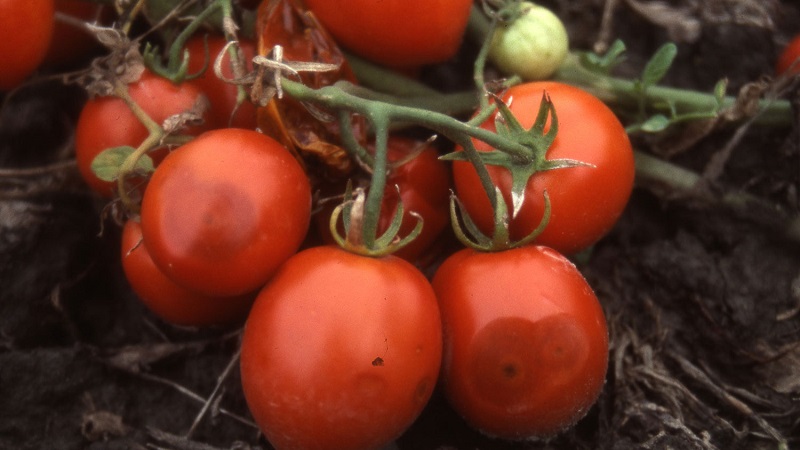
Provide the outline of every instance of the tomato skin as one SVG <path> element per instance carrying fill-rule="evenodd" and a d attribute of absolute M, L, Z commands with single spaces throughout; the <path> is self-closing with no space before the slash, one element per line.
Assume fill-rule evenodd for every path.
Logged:
<path fill-rule="evenodd" d="M 210 297 L 190 291 L 174 283 L 155 265 L 142 238 L 141 224 L 137 221 L 130 219 L 124 224 L 121 242 L 121 252 L 123 269 L 130 286 L 147 308 L 161 319 L 174 325 L 200 327 L 233 324 L 244 320 L 256 294 L 249 294 L 233 297 Z"/>
<path fill-rule="evenodd" d="M 237 87 L 218 78 L 214 72 L 214 64 L 217 56 L 223 49 L 227 42 L 223 36 L 217 35 L 201 36 L 197 35 L 187 42 L 186 47 L 190 55 L 188 70 L 189 74 L 194 74 L 201 70 L 205 62 L 205 45 L 206 39 L 208 44 L 208 65 L 203 75 L 192 80 L 205 94 L 208 98 L 210 103 L 209 119 L 211 128 L 222 128 L 226 127 L 252 129 L 256 129 L 256 108 L 254 104 L 247 100 L 236 109 Z M 243 55 L 243 62 L 247 71 L 252 70 L 252 59 L 256 53 L 255 42 L 243 39 L 238 42 Z M 222 61 L 222 73 L 227 78 L 233 78 L 233 71 L 230 66 L 230 58 L 226 56 Z"/>
<path fill-rule="evenodd" d="M 474 427 L 489 435 L 509 439 L 552 436 L 582 418 L 598 397 L 603 386 L 608 362 L 608 331 L 602 308 L 586 281 L 572 263 L 554 250 L 540 246 L 526 246 L 511 250 L 489 253 L 465 249 L 450 256 L 438 269 L 432 282 L 440 303 L 444 333 L 444 352 L 442 378 L 445 393 L 452 406 Z"/>
<path fill-rule="evenodd" d="M 441 324 L 436 299 L 428 280 L 408 262 L 393 256 L 374 258 L 355 255 L 333 246 L 321 246 L 305 250 L 290 258 L 259 295 L 246 322 L 241 349 L 241 376 L 245 397 L 256 422 L 275 449 L 364 449 L 381 448 L 402 433 L 416 418 L 428 401 L 437 381 L 441 360 Z"/>
<path fill-rule="evenodd" d="M 632 147 L 624 128 L 612 111 L 597 98 L 579 88 L 556 82 L 532 82 L 511 87 L 502 97 L 524 128 L 533 126 L 544 91 L 551 97 L 559 123 L 558 133 L 547 154 L 548 159 L 567 158 L 594 165 L 550 170 L 535 174 L 529 181 L 525 190 L 525 200 L 516 217 L 510 219 L 510 231 L 512 239 L 521 239 L 537 227 L 544 212 L 544 190 L 548 193 L 551 203 L 551 216 L 547 227 L 535 242 L 555 249 L 563 254 L 573 254 L 593 244 L 611 229 L 625 208 L 633 187 L 635 166 Z M 470 162 L 455 162 L 453 166 L 455 191 L 475 223 L 486 233 L 493 231 L 494 221 L 492 209 L 475 171 Z M 507 169 L 496 166 L 487 166 L 493 181 L 503 193 L 507 205 L 511 205 L 511 176 Z M 480 126 L 495 131 L 495 116 L 493 116 Z M 479 152 L 492 149 L 482 142 L 474 141 Z"/>
<path fill-rule="evenodd" d="M 786 45 L 780 54 L 776 64 L 775 70 L 777 75 L 785 74 L 791 67 L 791 74 L 796 74 L 800 73 L 800 62 L 793 67 L 792 65 L 800 56 L 800 35 L 797 35 Z"/>
<path fill-rule="evenodd" d="M 322 0 L 304 0 L 307 6 L 341 46 L 367 59 L 390 67 L 407 68 L 442 62 L 454 56 L 462 41 L 473 0 L 342 0 L 338 1 Z"/>
<path fill-rule="evenodd" d="M 243 294 L 259 289 L 285 260 L 297 251 L 309 228 L 311 197 L 310 184 L 302 168 L 289 152 L 274 140 L 256 131 L 239 129 L 217 129 L 203 134 L 169 154 L 153 174 L 144 195 L 141 211 L 143 235 L 155 263 L 170 279 L 191 290 L 211 296 L 230 296 Z"/>
<path fill-rule="evenodd" d="M 115 182 L 107 182 L 96 177 L 91 168 L 92 162 L 98 154 L 109 148 L 121 146 L 137 147 L 148 137 L 148 131 L 122 100 L 116 97 L 94 97 L 87 101 L 81 112 L 76 125 L 75 144 L 76 158 L 81 175 L 90 187 L 100 195 L 109 198 L 114 197 L 117 186 Z M 161 124 L 168 117 L 191 109 L 202 93 L 196 85 L 188 82 L 177 85 L 146 70 L 139 80 L 128 86 L 130 96 L 156 123 Z M 163 148 L 151 152 L 154 163 L 158 164 L 168 152 Z M 188 128 L 184 132 L 188 134 L 199 134 L 206 126 Z"/>
<path fill-rule="evenodd" d="M 26 1 L 12 0 L 0 0 L 0 59 L 3 67 L 0 71 L 0 92 L 9 90 L 19 85 L 38 68 L 43 61 L 48 48 L 55 24 L 54 14 L 55 9 L 53 0 L 30 0 Z"/>
<path fill-rule="evenodd" d="M 399 237 L 405 237 L 415 228 L 418 219 L 409 213 L 414 212 L 420 215 L 424 221 L 422 232 L 410 243 L 394 254 L 413 263 L 419 262 L 434 245 L 441 234 L 449 224 L 449 208 L 451 181 L 449 165 L 438 159 L 439 153 L 435 147 L 427 145 L 419 154 L 409 161 L 392 169 L 388 174 L 378 227 L 378 234 L 385 232 L 390 225 L 397 207 L 399 198 L 403 203 L 404 215 L 399 233 Z M 419 150 L 417 146 L 426 144 L 404 137 L 390 136 L 387 148 L 389 162 L 396 162 Z M 316 214 L 315 218 L 318 230 L 326 243 L 333 243 L 329 227 L 331 213 L 338 202 L 332 201 Z M 344 187 L 336 193 L 344 194 Z M 401 192 L 398 198 L 397 189 Z M 339 232 L 344 233 L 342 226 Z"/>

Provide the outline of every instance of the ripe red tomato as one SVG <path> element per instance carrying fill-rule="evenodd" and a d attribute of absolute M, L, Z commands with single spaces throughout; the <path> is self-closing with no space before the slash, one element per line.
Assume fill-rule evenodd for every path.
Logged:
<path fill-rule="evenodd" d="M 54 17 L 54 0 L 30 0 L 26 1 L 12 0 L 0 0 L 0 60 L 2 64 L 0 71 L 0 91 L 5 91 L 15 87 L 36 70 L 43 61 L 49 45 L 55 22 Z"/>
<path fill-rule="evenodd" d="M 256 422 L 272 445 L 279 449 L 356 449 L 381 448 L 402 433 L 416 418 L 428 401 L 437 381 L 441 360 L 441 324 L 435 295 L 427 279 L 408 262 L 393 256 L 374 258 L 355 255 L 332 245 L 307 249 L 290 258 L 260 293 L 246 322 L 241 348 L 241 376 L 245 397 Z"/>
<path fill-rule="evenodd" d="M 251 129 L 256 129 L 256 106 L 249 101 L 245 101 L 236 110 L 237 87 L 218 78 L 214 72 L 214 62 L 228 41 L 223 36 L 217 35 L 203 36 L 199 35 L 187 41 L 186 47 L 190 55 L 188 69 L 190 74 L 194 74 L 203 68 L 206 56 L 206 40 L 208 45 L 208 64 L 203 76 L 192 80 L 208 97 L 210 104 L 209 118 L 211 128 L 222 128 L 227 127 Z M 243 56 L 242 62 L 246 71 L 252 70 L 252 59 L 256 53 L 256 47 L 254 41 L 243 40 L 239 41 Z M 230 66 L 230 60 L 227 56 L 223 61 L 222 73 L 227 78 L 233 78 L 233 72 Z"/>
<path fill-rule="evenodd" d="M 631 144 L 624 128 L 611 110 L 597 98 L 579 88 L 556 82 L 532 82 L 511 87 L 502 97 L 523 127 L 529 128 L 534 124 L 544 91 L 549 95 L 553 103 L 559 124 L 557 135 L 547 154 L 548 159 L 568 158 L 593 165 L 558 169 L 540 172 L 531 177 L 525 190 L 525 200 L 516 217 L 510 219 L 511 238 L 519 240 L 534 230 L 541 220 L 544 210 L 544 190 L 548 193 L 551 203 L 551 215 L 548 226 L 535 242 L 555 249 L 564 254 L 572 254 L 593 244 L 611 229 L 625 208 L 633 187 L 635 167 Z M 453 166 L 456 193 L 479 228 L 488 234 L 493 230 L 494 218 L 489 201 L 470 162 L 455 162 Z M 495 185 L 499 187 L 510 210 L 512 180 L 509 170 L 496 166 L 487 166 Z M 495 115 L 480 126 L 495 131 Z M 475 141 L 478 151 L 492 150 L 486 143 Z"/>
<path fill-rule="evenodd" d="M 309 181 L 300 165 L 286 149 L 274 140 L 256 131 L 230 128 L 209 131 L 175 150 L 164 159 L 151 178 L 143 198 L 141 212 L 144 239 L 155 263 L 170 279 L 190 290 L 211 296 L 234 296 L 257 290 L 271 277 L 280 264 L 297 251 L 307 232 L 310 220 L 311 193 Z"/>
<path fill-rule="evenodd" d="M 81 175 L 90 187 L 104 197 L 113 197 L 116 190 L 116 183 L 108 182 L 97 178 L 91 168 L 92 162 L 98 154 L 109 148 L 123 146 L 138 147 L 148 135 L 147 130 L 121 99 L 109 96 L 89 99 L 83 108 L 76 125 L 75 144 L 76 158 Z M 168 117 L 191 109 L 202 93 L 196 85 L 187 82 L 177 85 L 146 70 L 139 80 L 128 86 L 131 98 L 155 121 L 160 124 Z M 166 155 L 166 149 L 163 148 L 150 153 L 156 164 Z M 188 134 L 198 134 L 206 127 L 193 127 L 184 131 Z"/>
<path fill-rule="evenodd" d="M 341 46 L 363 57 L 390 67 L 406 68 L 441 62 L 454 56 L 462 41 L 473 0 L 342 0 L 338 1 L 322 0 L 305 0 L 305 3 Z"/>
<path fill-rule="evenodd" d="M 786 73 L 791 68 L 791 74 L 795 74 L 800 73 L 800 62 L 795 63 L 800 57 L 800 35 L 797 35 L 790 41 L 782 51 L 777 61 L 775 70 L 778 75 Z"/>
<path fill-rule="evenodd" d="M 440 303 L 444 334 L 443 386 L 449 402 L 470 424 L 488 435 L 509 439 L 521 439 L 550 436 L 570 426 L 583 417 L 598 397 L 604 383 L 608 359 L 608 333 L 603 311 L 591 288 L 572 263 L 554 250 L 540 246 L 525 246 L 516 249 L 489 253 L 466 249 L 449 256 L 433 277 L 433 285 Z"/>
<path fill-rule="evenodd" d="M 122 267 L 131 287 L 146 307 L 156 315 L 167 322 L 177 325 L 197 327 L 232 324 L 244 320 L 256 294 L 250 294 L 232 297 L 210 297 L 190 291 L 174 283 L 155 265 L 142 238 L 141 226 L 137 220 L 128 220 L 123 229 L 121 244 Z"/>
<path fill-rule="evenodd" d="M 438 158 L 439 154 L 435 147 L 428 145 L 412 159 L 390 170 L 388 174 L 378 227 L 378 231 L 381 235 L 390 225 L 398 204 L 398 200 L 403 200 L 404 214 L 399 236 L 404 238 L 413 230 L 417 223 L 417 219 L 410 212 L 418 213 L 424 219 L 422 233 L 412 242 L 394 254 L 413 263 L 418 262 L 434 244 L 449 223 L 450 173 L 448 166 Z M 419 146 L 427 144 L 406 138 L 391 136 L 387 148 L 389 162 L 397 162 L 420 150 Z M 332 244 L 333 240 L 330 234 L 329 223 L 332 211 L 339 202 L 331 201 L 315 215 L 316 226 L 325 241 Z M 336 194 L 343 194 L 345 188 L 341 188 Z M 364 185 L 368 184 L 369 178 L 362 180 Z M 399 188 L 400 196 L 396 195 Z M 357 181 L 355 185 L 363 184 Z M 344 234 L 342 226 L 340 232 Z"/>

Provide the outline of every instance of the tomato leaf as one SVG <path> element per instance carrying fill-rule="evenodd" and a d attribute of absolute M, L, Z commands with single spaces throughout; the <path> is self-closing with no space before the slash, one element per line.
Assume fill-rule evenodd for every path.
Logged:
<path fill-rule="evenodd" d="M 127 146 L 108 148 L 96 156 L 92 162 L 91 167 L 93 172 L 99 179 L 110 182 L 115 181 L 119 176 L 121 167 L 128 157 L 136 151 L 133 147 Z M 142 155 L 137 160 L 133 170 L 137 173 L 148 174 L 154 171 L 154 165 L 152 159 L 147 155 Z"/>
<path fill-rule="evenodd" d="M 655 133 L 660 132 L 668 128 L 672 122 L 669 118 L 661 114 L 657 114 L 652 116 L 642 123 L 639 127 L 640 130 L 646 132 L 651 133 Z"/>
<path fill-rule="evenodd" d="M 584 67 L 593 72 L 601 74 L 607 75 L 619 64 L 625 59 L 624 54 L 626 47 L 622 40 L 615 40 L 603 55 L 588 52 L 581 55 L 581 61 Z"/>
<path fill-rule="evenodd" d="M 643 71 L 641 81 L 645 89 L 650 86 L 657 84 L 662 79 L 669 69 L 677 53 L 677 46 L 673 43 L 668 43 L 660 47 L 647 63 Z"/>

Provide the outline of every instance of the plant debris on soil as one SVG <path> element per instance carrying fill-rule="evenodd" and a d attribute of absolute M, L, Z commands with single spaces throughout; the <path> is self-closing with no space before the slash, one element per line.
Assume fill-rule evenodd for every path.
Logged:
<path fill-rule="evenodd" d="M 705 176 L 702 192 L 680 190 L 639 179 L 628 208 L 614 230 L 577 262 L 602 302 L 609 323 L 611 348 L 607 381 L 600 400 L 576 427 L 551 441 L 514 443 L 492 440 L 467 427 L 437 392 L 419 419 L 395 444 L 398 449 L 789 449 L 800 444 L 800 236 L 787 232 L 800 211 L 800 123 L 796 116 L 792 127 L 716 126 L 697 134 L 697 124 L 677 127 L 657 136 L 633 136 L 635 148 Z M 93 195 L 78 176 L 71 140 L 75 122 L 85 95 L 78 87 L 63 85 L 46 72 L 4 100 L 0 120 L 0 449 L 95 450 L 130 449 L 270 449 L 251 420 L 240 388 L 237 363 L 238 329 L 202 330 L 182 329 L 159 321 L 142 306 L 128 287 L 119 264 L 119 229 L 106 215 L 109 205 Z M 780 47 L 800 30 L 800 4 L 774 0 L 542 0 L 566 22 L 574 49 L 603 49 L 619 37 L 629 48 L 618 75 L 634 77 L 657 48 L 670 40 L 678 45 L 678 56 L 662 84 L 705 92 L 726 77 L 731 94 L 753 82 L 769 82 Z M 768 208 L 733 208 L 718 200 L 726 193 L 759 197 Z M 463 60 L 429 71 L 462 80 Z M 781 96 L 798 105 L 797 82 Z"/>

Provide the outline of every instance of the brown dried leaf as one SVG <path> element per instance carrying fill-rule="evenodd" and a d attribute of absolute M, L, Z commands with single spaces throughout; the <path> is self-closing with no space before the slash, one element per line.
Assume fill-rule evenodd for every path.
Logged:
<path fill-rule="evenodd" d="M 679 42 L 686 42 L 691 43 L 697 41 L 700 37 L 702 25 L 699 19 L 695 15 L 693 10 L 685 7 L 676 7 L 662 1 L 651 1 L 625 0 L 629 7 L 652 23 L 666 29 L 672 41 Z"/>

